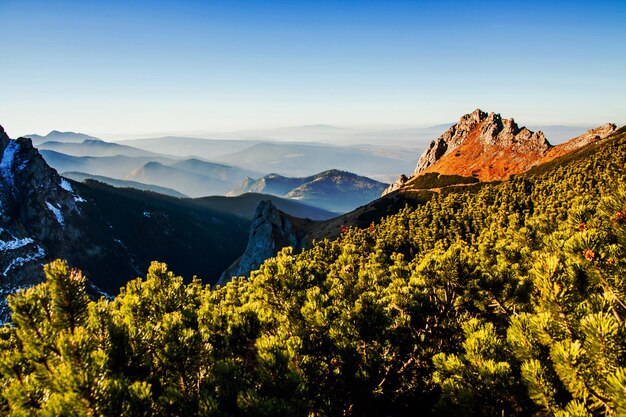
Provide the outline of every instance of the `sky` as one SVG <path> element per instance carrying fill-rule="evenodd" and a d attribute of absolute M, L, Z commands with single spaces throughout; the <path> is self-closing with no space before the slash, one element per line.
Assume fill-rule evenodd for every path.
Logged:
<path fill-rule="evenodd" d="M 626 1 L 387 1 L 184 1 L 62 1 L 0 0 L 0 123 L 11 136 L 69 130 L 104 135 L 232 130 L 325 123 L 340 126 L 421 126 L 451 122 L 476 108 L 503 114 L 523 124 L 595 125 L 609 121 L 626 124 Z"/>

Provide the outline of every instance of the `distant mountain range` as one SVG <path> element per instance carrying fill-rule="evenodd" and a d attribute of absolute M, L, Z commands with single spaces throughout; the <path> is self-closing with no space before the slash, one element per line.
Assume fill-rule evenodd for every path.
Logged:
<path fill-rule="evenodd" d="M 128 187 L 157 192 L 172 196 L 202 197 L 212 195 L 223 195 L 240 187 L 242 182 L 258 178 L 271 171 L 286 172 L 295 177 L 304 177 L 312 172 L 325 171 L 336 166 L 347 166 L 363 171 L 370 171 L 379 177 L 393 178 L 399 169 L 414 164 L 412 153 L 403 150 L 367 145 L 346 147 L 308 143 L 283 143 L 258 140 L 213 140 L 179 137 L 168 137 L 131 140 L 118 143 L 107 142 L 90 136 L 71 132 L 52 132 L 44 137 L 30 135 L 43 141 L 39 146 L 42 154 L 48 163 L 59 172 L 81 181 L 90 178 L 118 187 Z M 353 174 L 345 172 L 325 184 L 318 174 L 314 185 L 305 185 L 301 178 L 294 178 L 294 186 L 282 192 L 274 190 L 271 194 L 291 199 L 306 201 L 309 205 L 335 212 L 345 212 L 365 203 L 373 197 L 381 182 Z M 317 126 L 313 129 L 332 129 L 329 127 Z M 257 187 L 255 191 L 269 193 L 269 189 L 263 192 Z M 332 193 L 333 186 L 340 192 Z M 283 174 L 283 182 L 287 181 Z"/>
<path fill-rule="evenodd" d="M 190 159 L 167 165 L 154 161 L 147 163 L 140 168 L 132 171 L 125 178 L 129 180 L 137 181 L 148 184 L 153 184 L 175 189 L 191 197 L 199 197 L 211 195 L 224 195 L 241 181 L 251 175 L 255 176 L 260 175 L 255 172 L 234 167 L 202 161 L 195 159 Z"/>
<path fill-rule="evenodd" d="M 54 130 L 44 136 L 33 134 L 25 135 L 24 137 L 30 138 L 34 146 L 37 146 L 45 142 L 53 141 L 54 142 L 70 142 L 78 143 L 82 142 L 86 140 L 102 140 L 95 137 L 86 134 L 73 132 L 62 132 Z"/>
<path fill-rule="evenodd" d="M 222 155 L 240 151 L 248 148 L 259 143 L 259 140 L 236 140 L 228 139 L 224 140 L 214 139 L 205 139 L 188 137 L 166 136 L 165 137 L 125 140 L 117 141 L 118 144 L 124 145 L 151 151 L 176 157 L 180 159 L 192 157 L 200 158 L 208 160 L 212 160 Z"/>
<path fill-rule="evenodd" d="M 270 174 L 256 180 L 248 178 L 237 188 L 230 192 L 229 195 L 238 195 L 251 192 L 275 195 L 304 202 L 314 206 L 337 212 L 346 212 L 352 210 L 377 198 L 388 185 L 377 181 L 348 172 L 337 170 L 328 170 L 312 176 L 296 178 L 283 176 L 276 174 Z"/>
<path fill-rule="evenodd" d="M 404 168 L 412 167 L 415 162 L 415 153 L 424 147 L 388 146 L 382 136 L 379 141 L 380 145 L 359 144 L 345 145 L 316 143 L 312 141 L 304 142 L 275 141 L 263 138 L 249 139 L 203 139 L 184 137 L 161 137 L 163 138 L 140 139 L 120 141 L 118 143 L 174 157 L 187 159 L 193 157 L 236 166 L 263 173 L 275 172 L 287 176 L 302 176 L 331 169 L 342 169 L 385 182 L 392 180 Z"/>
<path fill-rule="evenodd" d="M 96 139 L 90 139 L 80 142 L 45 142 L 40 145 L 41 153 L 49 164 L 59 172 L 81 173 L 101 178 L 94 178 L 111 185 L 123 186 L 156 191 L 159 186 L 166 195 L 174 195 L 196 197 L 211 195 L 222 195 L 234 188 L 244 179 L 249 176 L 261 176 L 262 174 L 254 171 L 192 158 L 183 160 L 129 146 L 106 142 Z M 131 181 L 124 184 L 110 180 Z"/>
<path fill-rule="evenodd" d="M 163 164 L 171 164 L 177 162 L 178 160 L 166 157 L 161 157 L 139 156 L 131 157 L 122 155 L 110 156 L 74 156 L 50 150 L 42 150 L 41 154 L 49 165 L 60 173 L 73 171 L 82 172 L 94 175 L 100 175 L 118 179 L 124 179 L 128 176 L 130 172 L 139 168 L 150 162 L 157 162 Z"/>
<path fill-rule="evenodd" d="M 303 176 L 332 169 L 338 169 L 351 172 L 382 181 L 388 180 L 391 173 L 397 172 L 404 167 L 410 167 L 414 165 L 415 159 L 413 154 L 400 151 L 392 151 L 370 146 L 360 147 L 356 146 L 352 147 L 315 144 L 285 143 L 258 143 L 246 149 L 216 158 L 216 160 L 229 164 L 236 164 L 260 172 L 275 172 L 285 176 Z"/>
<path fill-rule="evenodd" d="M 121 155 L 129 157 L 145 156 L 156 157 L 154 156 L 163 157 L 167 156 L 130 146 L 107 142 L 97 139 L 87 139 L 81 142 L 46 141 L 36 146 L 40 150 L 50 150 L 74 156 L 90 156 L 95 157 L 114 156 Z"/>

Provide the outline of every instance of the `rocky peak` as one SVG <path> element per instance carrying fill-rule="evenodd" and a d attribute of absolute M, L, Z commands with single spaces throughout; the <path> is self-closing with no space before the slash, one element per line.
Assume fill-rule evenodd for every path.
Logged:
<path fill-rule="evenodd" d="M 72 218 L 79 213 L 78 202 L 82 201 L 74 192 L 69 182 L 59 176 L 55 170 L 48 166 L 29 138 L 10 139 L 2 127 L 0 128 L 0 279 L 10 277 L 13 285 L 18 286 L 22 280 L 36 275 L 33 271 L 39 268 L 43 259 L 61 254 L 64 249 L 58 242 L 79 239 L 80 229 L 73 226 Z"/>
<path fill-rule="evenodd" d="M 3 153 L 10 140 L 3 127 L 0 124 L 0 152 L 2 152 Z"/>
<path fill-rule="evenodd" d="M 617 129 L 616 125 L 612 123 L 608 123 L 589 130 L 578 136 L 566 142 L 560 144 L 552 148 L 541 158 L 536 161 L 533 165 L 538 165 L 544 163 L 588 145 L 612 135 Z"/>
<path fill-rule="evenodd" d="M 504 119 L 498 114 L 493 112 L 489 113 L 477 109 L 470 113 L 462 116 L 456 124 L 452 126 L 442 135 L 430 144 L 419 160 L 413 175 L 417 175 L 435 164 L 445 156 L 451 154 L 462 145 L 473 142 L 487 149 L 494 146 L 503 149 L 508 149 L 517 153 L 535 152 L 541 154 L 545 153 L 551 146 L 542 132 L 533 132 L 525 127 L 520 128 L 513 119 Z"/>
<path fill-rule="evenodd" d="M 407 182 L 409 178 L 404 174 L 401 174 L 399 178 L 393 183 L 383 191 L 382 196 L 383 196 L 399 189 Z"/>
<path fill-rule="evenodd" d="M 563 149 L 569 151 L 585 146 L 596 141 L 604 138 L 612 134 L 617 130 L 617 126 L 612 123 L 607 123 L 600 126 L 589 130 L 578 136 L 558 146 Z"/>
<path fill-rule="evenodd" d="M 224 285 L 234 276 L 242 276 L 247 275 L 252 271 L 258 269 L 265 260 L 276 255 L 279 250 L 290 245 L 296 250 L 302 249 L 302 242 L 305 232 L 300 223 L 309 221 L 292 217 L 282 212 L 270 200 L 263 200 L 257 207 L 250 229 L 248 244 L 243 255 L 223 273 L 218 282 L 219 285 Z"/>

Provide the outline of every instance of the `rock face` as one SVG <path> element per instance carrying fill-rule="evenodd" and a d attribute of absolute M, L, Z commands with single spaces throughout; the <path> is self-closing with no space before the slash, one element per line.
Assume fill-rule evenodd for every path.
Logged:
<path fill-rule="evenodd" d="M 33 284 L 33 277 L 38 275 L 43 260 L 65 255 L 71 250 L 72 243 L 81 240 L 81 232 L 76 222 L 80 214 L 80 204 L 83 200 L 75 193 L 68 181 L 60 177 L 57 172 L 50 168 L 28 138 L 10 139 L 0 125 L 0 152 L 2 156 L 0 164 L 0 284 L 0 299 L 3 303 L 6 294 L 22 286 Z M 0 304 L 0 316 L 6 306 Z"/>
<path fill-rule="evenodd" d="M 383 196 L 399 189 L 408 181 L 408 177 L 404 174 L 399 175 L 401 176 L 397 180 L 384 190 L 381 196 Z"/>
<path fill-rule="evenodd" d="M 243 255 L 223 273 L 218 282 L 219 286 L 229 282 L 232 276 L 246 276 L 252 271 L 257 269 L 265 260 L 276 255 L 279 250 L 290 245 L 295 250 L 302 250 L 302 239 L 306 233 L 306 226 L 314 222 L 309 220 L 294 218 L 282 212 L 269 200 L 264 200 L 258 206 L 251 225 L 248 243 Z"/>
<path fill-rule="evenodd" d="M 477 109 L 471 113 L 462 116 L 458 123 L 450 127 L 443 135 L 433 142 L 420 158 L 413 175 L 418 175 L 423 172 L 438 172 L 442 174 L 451 175 L 473 176 L 482 180 L 498 180 L 526 170 L 537 160 L 546 154 L 551 147 L 542 132 L 533 132 L 524 127 L 520 128 L 513 119 L 502 119 L 500 115 L 495 113 L 487 113 Z"/>
<path fill-rule="evenodd" d="M 534 165 L 538 165 L 549 161 L 563 155 L 607 137 L 613 134 L 617 130 L 617 126 L 612 123 L 606 123 L 604 125 L 591 129 L 576 137 L 564 143 L 555 146 L 549 150 L 546 155 L 537 161 Z"/>
<path fill-rule="evenodd" d="M 421 156 L 411 177 L 402 176 L 382 193 L 384 195 L 404 187 L 406 183 L 412 184 L 416 177 L 426 173 L 437 173 L 442 175 L 472 177 L 482 181 L 504 180 L 511 175 L 524 172 L 536 165 L 544 163 L 578 149 L 596 141 L 608 137 L 618 129 L 615 124 L 609 123 L 590 130 L 577 137 L 553 147 L 541 132 L 533 132 L 525 127 L 519 127 L 513 119 L 503 119 L 499 114 L 486 112 L 477 109 L 463 116 L 442 135 L 431 143 Z"/>

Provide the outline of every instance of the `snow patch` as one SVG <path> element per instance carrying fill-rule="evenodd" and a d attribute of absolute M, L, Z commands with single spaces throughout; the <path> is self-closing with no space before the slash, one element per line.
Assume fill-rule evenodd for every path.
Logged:
<path fill-rule="evenodd" d="M 14 162 L 15 156 L 16 151 L 20 148 L 16 141 L 11 140 L 7 145 L 4 151 L 2 158 L 0 162 L 0 173 L 6 180 L 9 184 L 13 186 L 14 179 L 13 176 L 12 167 Z"/>
<path fill-rule="evenodd" d="M 56 207 L 47 201 L 46 200 L 46 204 L 48 208 L 55 216 L 59 224 L 64 225 L 64 219 L 60 209 Z"/>
<path fill-rule="evenodd" d="M 34 242 L 33 239 L 29 238 L 25 238 L 21 239 L 14 238 L 13 240 L 6 241 L 0 240 L 0 251 L 5 251 L 14 250 L 22 247 L 32 243 Z"/>
<path fill-rule="evenodd" d="M 60 187 L 69 192 L 73 194 L 74 193 L 73 189 L 70 184 L 66 179 L 62 178 L 61 177 Z"/>
<path fill-rule="evenodd" d="M 25 264 L 42 258 L 45 256 L 45 252 L 43 248 L 37 245 L 38 250 L 35 253 L 21 257 L 18 257 L 12 260 L 11 262 L 4 271 L 2 275 L 6 276 L 6 275 L 12 268 L 19 267 Z"/>
<path fill-rule="evenodd" d="M 71 193 L 76 203 L 77 202 L 84 202 L 87 200 L 85 200 L 77 194 L 74 191 L 71 185 L 65 178 L 61 178 L 60 187 L 67 191 Z"/>

